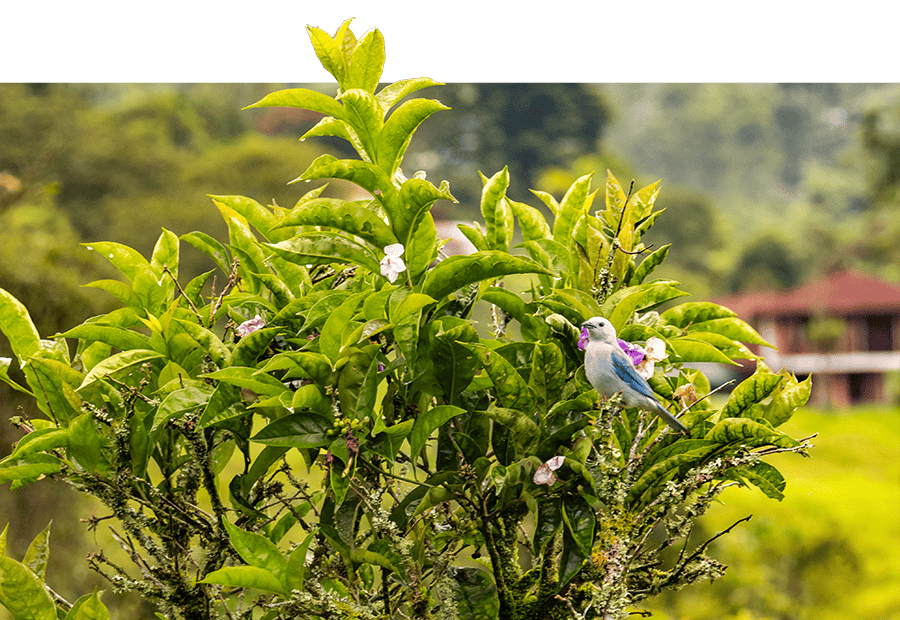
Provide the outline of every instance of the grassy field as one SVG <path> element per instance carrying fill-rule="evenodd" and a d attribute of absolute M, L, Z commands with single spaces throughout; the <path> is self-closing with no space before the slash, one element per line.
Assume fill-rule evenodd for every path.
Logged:
<path fill-rule="evenodd" d="M 726 576 L 711 585 L 698 585 L 680 592 L 658 597 L 647 605 L 656 618 L 671 620 L 741 619 L 900 620 L 900 408 L 857 408 L 829 413 L 804 408 L 783 429 L 797 439 L 818 432 L 810 458 L 782 454 L 771 461 L 787 479 L 786 499 L 778 503 L 754 489 L 731 488 L 722 495 L 723 506 L 714 506 L 704 520 L 707 537 L 752 513 L 753 518 L 713 544 L 711 554 L 729 566 Z"/>

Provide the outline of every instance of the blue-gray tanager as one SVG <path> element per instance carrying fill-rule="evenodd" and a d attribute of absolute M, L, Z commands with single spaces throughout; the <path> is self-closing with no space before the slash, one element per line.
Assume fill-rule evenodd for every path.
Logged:
<path fill-rule="evenodd" d="M 633 407 L 654 413 L 664 420 L 673 430 L 685 433 L 688 429 L 663 407 L 646 381 L 637 373 L 631 360 L 618 344 L 615 329 L 609 321 L 602 317 L 593 317 L 581 325 L 587 330 L 588 340 L 585 349 L 585 371 L 588 381 L 601 396 L 609 397 L 621 392 L 623 404 L 627 407 Z"/>

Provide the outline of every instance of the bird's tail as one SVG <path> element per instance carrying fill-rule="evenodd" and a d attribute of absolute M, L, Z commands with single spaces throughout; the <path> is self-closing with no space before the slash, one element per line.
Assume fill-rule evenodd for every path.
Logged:
<path fill-rule="evenodd" d="M 687 427 L 683 424 L 661 405 L 656 408 L 655 413 L 664 421 L 676 432 L 687 433 Z"/>

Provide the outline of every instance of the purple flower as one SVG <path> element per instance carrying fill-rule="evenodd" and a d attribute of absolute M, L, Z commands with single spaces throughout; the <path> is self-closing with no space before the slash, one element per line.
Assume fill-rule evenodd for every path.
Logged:
<path fill-rule="evenodd" d="M 579 340 L 577 345 L 579 350 L 585 350 L 589 340 L 589 336 L 587 328 L 583 326 Z"/>
<path fill-rule="evenodd" d="M 264 327 L 265 323 L 261 316 L 257 314 L 254 318 L 243 322 L 235 328 L 235 333 L 239 338 L 243 338 L 251 333 Z"/>
<path fill-rule="evenodd" d="M 644 350 L 640 346 L 632 344 L 620 339 L 616 339 L 620 347 L 629 357 L 634 365 L 636 366 L 644 360 L 645 354 Z"/>

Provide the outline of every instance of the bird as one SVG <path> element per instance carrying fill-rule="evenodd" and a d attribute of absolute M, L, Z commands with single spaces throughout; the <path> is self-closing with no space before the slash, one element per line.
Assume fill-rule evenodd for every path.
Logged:
<path fill-rule="evenodd" d="M 631 360 L 618 344 L 615 328 L 608 319 L 597 316 L 586 321 L 580 326 L 587 331 L 588 339 L 585 348 L 585 374 L 592 387 L 603 397 L 609 397 L 621 392 L 623 404 L 627 407 L 633 407 L 654 413 L 661 418 L 676 432 L 686 433 L 688 429 L 668 411 L 661 404 L 645 379 L 638 374 Z"/>

